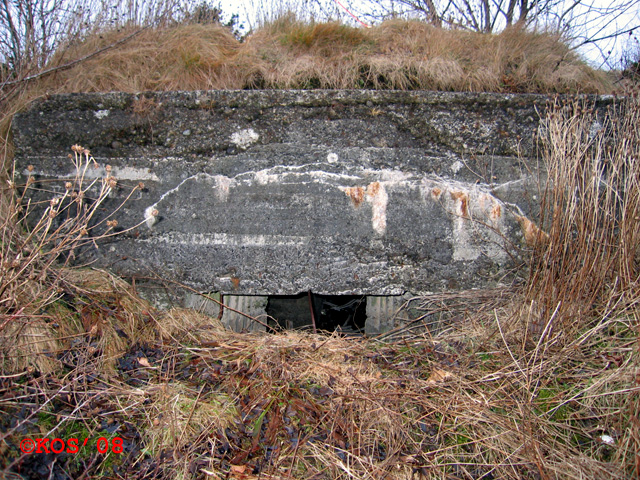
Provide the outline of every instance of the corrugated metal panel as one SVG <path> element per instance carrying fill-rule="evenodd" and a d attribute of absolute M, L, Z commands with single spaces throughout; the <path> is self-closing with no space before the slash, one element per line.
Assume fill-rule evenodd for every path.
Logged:
<path fill-rule="evenodd" d="M 388 331 L 394 328 L 395 324 L 395 316 L 398 310 L 402 305 L 404 299 L 400 296 L 367 296 L 366 314 L 367 318 L 365 326 L 365 332 L 367 336 L 374 336 Z"/>
<path fill-rule="evenodd" d="M 205 296 L 193 293 L 186 293 L 184 304 L 186 308 L 189 308 L 218 319 L 220 312 L 220 305 L 215 301 L 205 297 Z M 221 302 L 221 294 L 217 292 L 215 293 L 207 294 L 207 296 Z"/>
<path fill-rule="evenodd" d="M 266 319 L 266 308 L 268 300 L 268 296 L 223 295 L 223 301 L 224 305 L 234 310 L 244 313 L 249 316 L 254 317 L 264 316 L 261 318 Z M 229 328 L 237 332 L 250 331 L 266 331 L 265 326 L 252 320 L 246 316 L 231 310 L 226 307 L 223 312 L 222 323 Z"/>

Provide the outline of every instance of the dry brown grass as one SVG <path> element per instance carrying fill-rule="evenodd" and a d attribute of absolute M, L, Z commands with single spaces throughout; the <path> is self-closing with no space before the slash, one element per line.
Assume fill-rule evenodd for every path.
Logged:
<path fill-rule="evenodd" d="M 78 246 L 89 243 L 89 230 L 104 236 L 114 233 L 111 222 L 89 226 L 94 214 L 113 187 L 115 179 L 105 178 L 100 181 L 90 181 L 85 178 L 86 171 L 95 162 L 82 147 L 74 146 L 74 153 L 69 156 L 76 169 L 76 177 L 65 184 L 61 192 L 54 192 L 40 205 L 25 201 L 24 194 L 28 189 L 36 189 L 36 184 L 30 175 L 25 186 L 18 186 L 11 180 L 5 195 L 0 229 L 2 237 L 0 248 L 2 259 L 0 266 L 0 313 L 2 317 L 0 345 L 4 368 L 13 371 L 35 366 L 40 371 L 52 371 L 57 356 L 62 347 L 60 342 L 77 337 L 80 324 L 62 299 L 69 289 L 77 296 L 81 295 L 65 278 L 60 266 L 65 264 Z M 95 334 L 103 322 L 97 319 L 89 325 L 83 317 L 87 332 Z M 40 213 L 27 224 L 26 219 L 35 208 L 40 208 Z"/>
<path fill-rule="evenodd" d="M 120 374 L 84 393 L 74 418 L 60 421 L 59 428 L 82 417 L 92 430 L 100 431 L 100 418 L 108 418 L 117 425 L 135 429 L 142 435 L 134 461 L 142 479 L 147 458 L 153 459 L 152 469 L 170 478 L 195 478 L 198 474 L 213 478 L 380 478 L 399 479 L 422 478 L 623 478 L 633 476 L 638 432 L 628 427 L 637 413 L 635 374 L 639 365 L 636 338 L 637 317 L 612 315 L 581 331 L 568 346 L 551 335 L 532 345 L 517 318 L 521 297 L 515 296 L 470 314 L 460 305 L 457 322 L 436 336 L 417 336 L 387 343 L 286 331 L 280 334 L 238 334 L 221 329 L 209 332 L 206 343 L 168 343 L 152 357 L 136 357 L 130 381 Z M 80 372 L 67 373 L 66 391 L 81 393 Z M 175 324 L 172 337 L 183 337 L 193 326 Z M 39 394 L 53 400 L 59 394 L 49 386 Z M 11 445 L 23 437 L 15 431 L 4 437 Z M 12 411 L 21 404 L 8 399 L 2 407 Z M 98 419 L 94 407 L 99 398 Z"/>
<path fill-rule="evenodd" d="M 634 193 L 640 191 L 640 108 L 637 98 L 623 100 L 609 112 L 594 112 L 588 103 L 580 101 L 556 101 L 551 107 L 541 139 L 543 157 L 547 179 L 542 201 L 542 216 L 540 224 L 545 236 L 540 238 L 533 260 L 527 300 L 529 311 L 539 311 L 542 324 L 534 324 L 532 330 L 539 335 L 550 322 L 549 329 L 566 332 L 583 326 L 584 319 L 636 307 L 640 276 L 640 197 Z"/>
<path fill-rule="evenodd" d="M 218 25 L 186 25 L 170 28 L 146 29 L 126 42 L 85 61 L 73 68 L 53 74 L 41 85 L 49 91 L 65 92 L 227 89 L 261 88 L 398 89 L 492 92 L 572 93 L 603 93 L 612 89 L 607 76 L 588 67 L 557 35 L 528 32 L 514 28 L 495 35 L 439 29 L 418 21 L 388 21 L 369 29 L 354 28 L 336 22 L 314 23 L 300 21 L 292 16 L 285 16 L 260 28 L 241 43 L 226 29 Z M 52 65 L 60 65 L 115 43 L 133 32 L 123 30 L 102 33 L 64 51 L 54 58 Z"/>
<path fill-rule="evenodd" d="M 74 92 L 112 91 L 135 92 L 153 90 L 186 90 L 236 88 L 241 81 L 241 73 L 232 61 L 241 46 L 229 30 L 217 24 L 196 24 L 170 28 L 145 29 L 130 40 L 95 57 L 87 60 L 73 69 L 56 73 L 47 79 L 46 85 L 55 91 Z M 114 43 L 133 33 L 131 30 L 117 30 L 90 37 L 80 44 L 66 50 L 53 58 L 52 64 L 63 64 L 73 59 L 83 57 Z"/>
<path fill-rule="evenodd" d="M 146 388 L 144 393 L 152 400 L 150 408 L 144 409 L 145 419 L 145 431 L 147 438 L 145 447 L 149 453 L 156 455 L 164 451 L 181 450 L 191 445 L 203 431 L 220 430 L 231 427 L 238 414 L 235 399 L 222 392 L 210 392 L 203 395 L 202 388 L 198 389 L 191 387 L 184 383 L 169 383 L 161 385 L 153 385 Z"/>
<path fill-rule="evenodd" d="M 410 339 L 387 343 L 287 332 L 279 335 L 247 334 L 220 331 L 205 344 L 169 350 L 163 360 L 150 363 L 147 368 L 157 372 L 162 364 L 173 362 L 175 377 L 187 366 L 190 379 L 166 382 L 159 373 L 144 388 L 144 398 L 123 388 L 119 402 L 145 431 L 147 452 L 164 459 L 162 470 L 172 478 L 181 478 L 195 460 L 213 478 L 385 478 L 393 479 L 426 478 L 623 478 L 633 472 L 634 431 L 627 428 L 636 391 L 632 381 L 639 363 L 632 330 L 635 319 L 605 320 L 580 334 L 568 348 L 550 338 L 534 347 L 527 345 L 527 334 L 513 318 L 518 298 L 514 302 L 464 318 L 446 332 L 433 338 L 415 336 Z M 610 435 L 615 445 L 603 444 L 603 435 Z"/>
<path fill-rule="evenodd" d="M 25 185 L 10 184 L 5 201 L 5 214 L 0 225 L 2 261 L 0 265 L 0 360 L 2 371 L 14 373 L 34 369 L 43 373 L 59 371 L 66 362 L 59 358 L 61 353 L 89 346 L 99 354 L 101 369 L 113 370 L 116 361 L 132 344 L 151 341 L 158 336 L 178 342 L 189 340 L 199 342 L 206 341 L 206 332 L 215 328 L 210 318 L 200 314 L 171 311 L 159 315 L 147 302 L 139 298 L 126 282 L 105 271 L 65 267 L 77 248 L 116 234 L 117 221 L 108 218 L 97 222 L 92 218 L 113 189 L 118 188 L 118 181 L 107 172 L 104 178 L 91 180 L 86 171 L 97 165 L 87 150 L 75 145 L 69 161 L 75 166 L 75 178 L 66 182 L 57 189 L 52 185 L 34 182 L 30 175 Z M 29 190 L 39 191 L 40 201 L 26 201 L 25 193 Z M 171 337 L 178 330 L 189 334 L 184 338 Z M 137 184 L 130 193 L 143 187 Z"/>
<path fill-rule="evenodd" d="M 154 327 L 162 339 L 168 342 L 173 342 L 177 344 L 195 344 L 206 343 L 216 338 L 216 335 L 225 330 L 220 320 L 211 317 L 203 313 L 198 312 L 192 309 L 175 307 L 163 312 L 158 312 Z"/>

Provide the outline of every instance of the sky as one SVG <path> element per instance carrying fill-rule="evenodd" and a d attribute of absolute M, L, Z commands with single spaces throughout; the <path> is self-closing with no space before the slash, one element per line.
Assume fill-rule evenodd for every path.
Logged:
<path fill-rule="evenodd" d="M 561 11 L 569 10 L 572 14 L 564 17 L 575 38 L 573 42 L 579 52 L 592 66 L 600 68 L 618 68 L 624 51 L 632 43 L 640 53 L 636 35 L 625 34 L 620 36 L 601 40 L 595 43 L 587 43 L 580 46 L 586 39 L 596 39 L 609 36 L 616 32 L 628 30 L 640 24 L 640 0 L 556 0 Z M 246 31 L 258 25 L 261 20 L 279 11 L 293 10 L 299 13 L 314 6 L 338 14 L 341 21 L 354 26 L 360 26 L 358 22 L 339 6 L 338 1 L 345 5 L 351 5 L 352 11 L 364 22 L 369 22 L 365 15 L 367 9 L 366 4 L 371 5 L 373 1 L 359 0 L 220 0 L 222 12 L 227 15 L 238 13 Z M 620 10 L 612 10 L 618 6 Z M 640 33 L 639 27 L 636 33 Z"/>

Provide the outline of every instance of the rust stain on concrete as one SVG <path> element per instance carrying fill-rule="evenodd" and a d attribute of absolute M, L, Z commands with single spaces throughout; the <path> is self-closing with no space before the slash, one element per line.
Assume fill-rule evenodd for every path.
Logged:
<path fill-rule="evenodd" d="M 450 194 L 452 199 L 456 201 L 457 210 L 459 215 L 465 218 L 469 218 L 469 197 L 468 193 L 459 191 L 451 191 Z"/>
<path fill-rule="evenodd" d="M 379 192 L 381 187 L 380 183 L 376 181 L 368 185 L 367 190 L 367 196 L 368 194 L 371 198 L 372 197 L 376 196 Z"/>
<path fill-rule="evenodd" d="M 542 245 L 546 244 L 549 240 L 549 235 L 538 227 L 536 224 L 524 216 L 516 215 L 516 219 L 518 222 L 523 232 L 525 241 L 528 246 L 533 247 L 537 245 Z"/>
<path fill-rule="evenodd" d="M 501 210 L 501 206 L 500 204 L 496 204 L 492 207 L 490 215 L 491 219 L 495 221 L 496 220 L 501 217 L 502 214 Z"/>
<path fill-rule="evenodd" d="M 343 190 L 347 196 L 349 196 L 355 207 L 359 207 L 364 200 L 365 196 L 365 189 L 362 187 L 347 187 L 343 189 Z"/>
<path fill-rule="evenodd" d="M 376 181 L 369 184 L 366 188 L 362 187 L 340 187 L 341 190 L 349 197 L 356 208 L 360 206 L 365 199 L 372 207 L 372 227 L 378 234 L 383 235 L 386 229 L 386 209 L 388 201 L 388 196 L 385 188 L 382 183 Z"/>

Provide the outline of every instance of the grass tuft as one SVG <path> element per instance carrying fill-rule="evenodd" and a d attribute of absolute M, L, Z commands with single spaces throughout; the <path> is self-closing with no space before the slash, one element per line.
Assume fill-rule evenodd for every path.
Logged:
<path fill-rule="evenodd" d="M 60 66 L 111 45 L 117 45 L 69 69 L 59 71 L 40 82 L 40 86 L 50 92 L 65 92 L 177 90 L 266 88 L 409 89 L 484 92 L 576 93 L 603 93 L 613 89 L 607 76 L 592 69 L 578 57 L 558 35 L 541 32 L 534 33 L 514 27 L 497 34 L 486 34 L 440 29 L 419 21 L 391 20 L 369 29 L 355 28 L 335 22 L 319 23 L 299 20 L 291 15 L 284 15 L 254 32 L 241 42 L 227 29 L 217 24 L 197 24 L 145 29 L 122 44 L 116 44 L 134 32 L 127 30 L 107 31 L 89 37 L 55 56 L 48 67 Z"/>
<path fill-rule="evenodd" d="M 130 40 L 106 51 L 96 57 L 83 61 L 81 66 L 60 72 L 46 79 L 45 85 L 48 90 L 58 92 L 80 92 L 113 91 L 134 92 L 164 90 L 186 90 L 235 88 L 242 83 L 242 74 L 233 61 L 240 47 L 239 43 L 228 29 L 218 24 L 193 24 L 170 28 L 159 28 L 143 30 Z M 120 29 L 95 35 L 59 54 L 52 59 L 52 65 L 63 65 L 72 58 L 81 58 L 124 39 L 135 31 L 127 29 Z"/>

